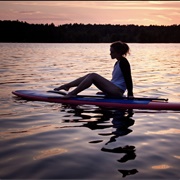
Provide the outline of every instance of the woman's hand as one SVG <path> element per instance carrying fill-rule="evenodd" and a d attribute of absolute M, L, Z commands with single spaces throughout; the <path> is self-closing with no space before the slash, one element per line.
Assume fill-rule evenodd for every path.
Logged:
<path fill-rule="evenodd" d="M 59 86 L 58 88 L 54 88 L 54 91 L 59 91 Z"/>
<path fill-rule="evenodd" d="M 134 99 L 134 96 L 128 96 L 129 99 Z"/>
<path fill-rule="evenodd" d="M 100 92 L 95 93 L 98 95 L 106 95 L 104 93 L 100 91 Z"/>

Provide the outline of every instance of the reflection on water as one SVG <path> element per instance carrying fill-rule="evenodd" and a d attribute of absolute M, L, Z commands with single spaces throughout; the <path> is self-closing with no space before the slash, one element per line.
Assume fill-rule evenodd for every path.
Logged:
<path fill-rule="evenodd" d="M 152 169 L 167 169 L 171 168 L 169 165 L 163 164 L 162 165 L 152 166 Z"/>
<path fill-rule="evenodd" d="M 45 158 L 52 156 L 57 155 L 64 153 L 65 153 L 69 150 L 65 149 L 60 149 L 54 148 L 56 149 L 52 149 L 39 152 L 39 154 L 32 159 L 37 160 Z"/>
<path fill-rule="evenodd" d="M 28 136 L 39 133 L 44 132 L 50 131 L 55 128 L 54 126 L 50 125 L 45 125 L 41 126 L 38 126 L 26 129 L 27 128 L 19 130 L 18 129 L 11 131 L 4 132 L 0 132 L 0 138 L 3 139 L 14 139 L 16 138 Z"/>
<path fill-rule="evenodd" d="M 170 128 L 171 129 L 158 131 L 152 132 L 154 131 L 149 131 L 145 134 L 180 134 L 180 129 Z"/>
<path fill-rule="evenodd" d="M 131 145 L 127 145 L 122 147 L 120 146 L 116 147 L 112 149 L 105 147 L 109 144 L 117 141 L 115 140 L 121 137 L 121 136 L 125 136 L 132 132 L 132 130 L 128 128 L 133 125 L 135 121 L 131 118 L 133 115 L 133 111 L 131 110 L 125 111 L 127 110 L 121 110 L 123 111 L 117 110 L 112 111 L 105 109 L 95 109 L 94 111 L 90 111 L 90 110 L 86 111 L 82 108 L 73 108 L 72 110 L 67 112 L 74 114 L 72 115 L 76 117 L 75 119 L 71 118 L 71 120 L 65 120 L 62 122 L 67 123 L 74 123 L 83 122 L 83 124 L 79 126 L 75 125 L 76 126 L 64 126 L 59 128 L 78 127 L 84 127 L 88 128 L 92 130 L 104 129 L 112 127 L 114 131 L 103 133 L 98 133 L 98 135 L 103 136 L 107 136 L 110 138 L 109 139 L 104 145 L 101 149 L 101 151 L 106 152 L 120 154 L 125 154 L 124 156 L 116 160 L 120 163 L 124 163 L 130 160 L 135 160 L 136 156 L 135 150 L 136 152 L 135 146 Z M 124 169 L 120 169 L 118 170 L 121 174 L 122 172 L 122 177 L 126 177 L 126 176 L 135 174 L 139 171 L 136 169 L 129 169 L 131 170 Z M 88 142 L 94 144 L 103 142 L 103 138 L 100 140 L 95 140 Z M 112 119 L 111 124 L 105 124 L 111 119 Z M 100 114 L 97 116 L 98 115 L 93 115 L 91 114 L 96 113 Z M 88 113 L 90 115 L 85 115 L 84 113 Z M 73 117 L 70 114 L 68 117 Z M 78 117 L 81 119 L 76 118 Z M 90 120 L 93 119 L 92 121 Z"/>
<path fill-rule="evenodd" d="M 36 137 L 43 134 L 56 131 L 73 129 L 78 128 L 86 128 L 92 131 L 96 131 L 98 136 L 98 140 L 97 138 L 89 140 L 88 143 L 93 146 L 94 145 L 100 145 L 98 149 L 107 154 L 104 155 L 109 158 L 107 159 L 111 159 L 111 152 L 117 155 L 115 162 L 122 163 L 126 163 L 136 158 L 136 149 L 134 145 L 130 144 L 120 146 L 119 142 L 117 147 L 110 148 L 111 143 L 113 146 L 115 142 L 122 137 L 126 136 L 133 131 L 129 128 L 134 125 L 135 121 L 132 117 L 134 112 L 131 110 L 127 111 L 123 110 L 122 111 L 116 110 L 110 110 L 90 107 L 88 106 L 80 106 L 74 107 L 67 105 L 62 105 L 60 111 L 61 112 L 65 112 L 62 117 L 62 121 L 59 126 L 50 124 L 51 125 L 36 126 L 29 128 L 21 128 L 5 131 L 0 133 L 1 140 L 3 139 L 7 141 L 10 141 L 24 138 L 29 139 L 29 137 L 36 135 Z M 43 145 L 45 147 L 41 149 L 38 145 L 33 151 L 34 151 L 32 158 L 32 160 L 39 161 L 48 161 L 48 159 L 53 159 L 56 157 L 64 156 L 67 154 L 72 153 L 72 149 L 70 149 L 62 145 L 50 148 Z M 126 168 L 122 169 L 115 167 L 117 171 L 122 174 L 122 177 L 124 177 L 138 173 L 138 171 L 136 168 L 130 169 Z M 16 149 L 18 147 L 24 148 L 23 147 L 29 146 L 28 140 L 25 144 L 20 142 L 16 145 Z M 2 176 L 5 178 L 9 178 L 13 177 L 13 172 L 8 175 Z M 71 138 L 77 141 L 81 140 L 81 137 L 75 136 Z M 14 162 L 14 158 L 7 160 L 10 162 Z M 14 174 L 19 178 L 18 172 Z M 60 141 L 66 141 L 66 139 L 63 140 L 63 136 Z M 2 160 L 7 163 L 6 159 Z M 34 143 L 37 144 L 37 142 Z"/>

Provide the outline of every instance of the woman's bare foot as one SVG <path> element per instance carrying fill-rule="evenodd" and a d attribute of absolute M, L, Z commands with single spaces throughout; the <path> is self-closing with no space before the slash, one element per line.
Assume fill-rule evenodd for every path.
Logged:
<path fill-rule="evenodd" d="M 70 92 L 71 93 L 69 93 L 66 95 L 61 98 L 63 98 L 67 99 L 70 98 L 78 96 L 77 95 Z"/>
<path fill-rule="evenodd" d="M 63 85 L 57 88 L 54 88 L 55 91 L 58 91 L 63 89 L 64 90 L 68 91 L 69 89 L 70 88 L 65 85 Z"/>

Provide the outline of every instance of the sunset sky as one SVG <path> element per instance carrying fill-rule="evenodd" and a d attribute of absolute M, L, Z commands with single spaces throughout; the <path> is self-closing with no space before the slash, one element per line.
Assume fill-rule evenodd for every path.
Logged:
<path fill-rule="evenodd" d="M 0 20 L 14 20 L 25 21 L 29 23 L 46 24 L 54 23 L 56 25 L 64 24 L 68 23 L 99 24 L 118 24 L 125 25 L 129 24 L 142 25 L 167 25 L 180 24 L 180 1 L 0 1 Z"/>

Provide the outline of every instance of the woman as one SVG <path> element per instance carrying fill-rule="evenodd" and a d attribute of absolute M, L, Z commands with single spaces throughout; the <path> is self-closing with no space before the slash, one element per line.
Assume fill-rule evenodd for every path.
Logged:
<path fill-rule="evenodd" d="M 116 59 L 117 61 L 114 66 L 114 69 L 112 73 L 112 80 L 110 81 L 99 75 L 100 74 L 92 73 L 88 74 L 75 80 L 71 82 L 54 89 L 55 90 L 57 91 L 63 89 L 67 91 L 72 87 L 77 87 L 69 93 L 64 97 L 68 98 L 74 96 L 75 96 L 82 91 L 88 88 L 93 84 L 106 95 L 112 97 L 122 97 L 127 88 L 127 95 L 129 98 L 133 97 L 133 86 L 131 74 L 131 70 L 130 65 L 128 61 L 125 57 L 129 52 L 129 47 L 127 44 L 120 41 L 119 41 L 112 43 L 110 46 L 110 55 L 112 59 Z"/>

